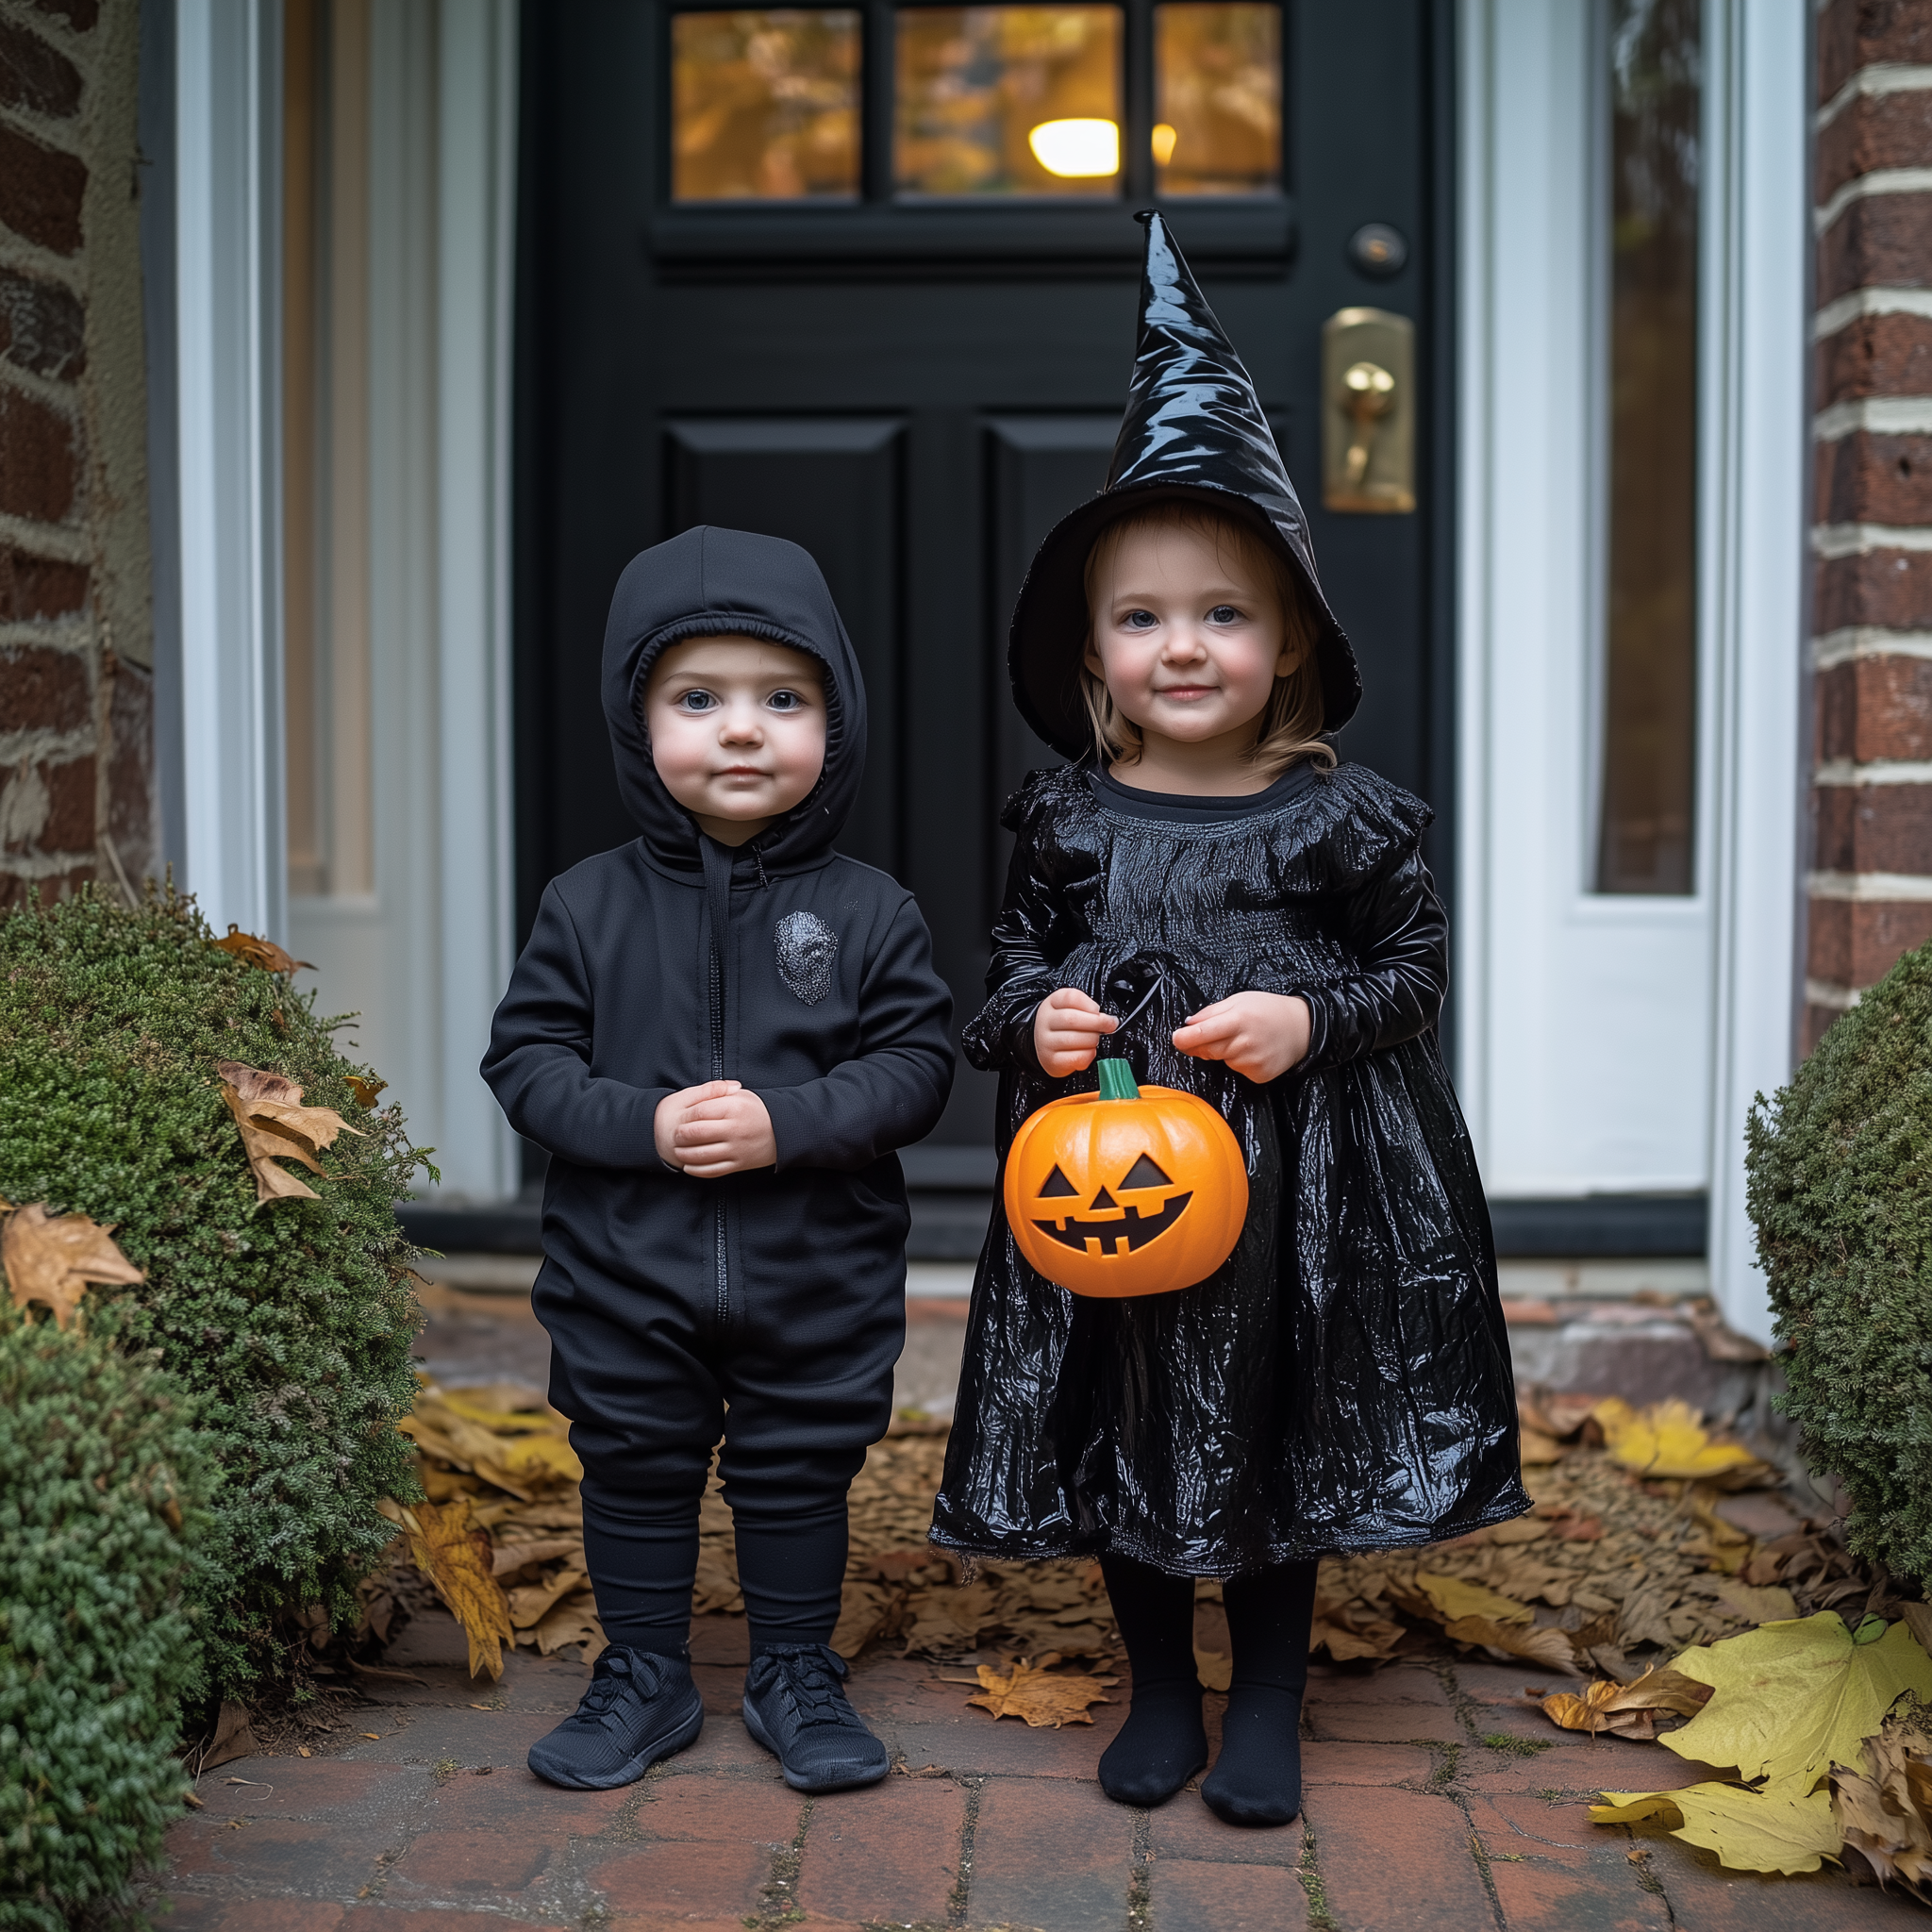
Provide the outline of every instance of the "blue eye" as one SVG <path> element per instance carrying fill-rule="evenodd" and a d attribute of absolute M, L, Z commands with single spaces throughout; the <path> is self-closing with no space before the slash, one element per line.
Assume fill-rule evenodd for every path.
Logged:
<path fill-rule="evenodd" d="M 1153 613 L 1144 609 L 1137 609 L 1125 613 L 1122 620 L 1124 627 L 1134 629 L 1144 629 L 1157 626 L 1158 621 Z"/>
<path fill-rule="evenodd" d="M 798 693 L 788 690 L 772 692 L 766 702 L 771 708 L 782 712 L 789 712 L 803 708 L 805 700 Z"/>
<path fill-rule="evenodd" d="M 1217 606 L 1208 613 L 1208 622 L 1219 625 L 1226 625 L 1241 622 L 1241 613 L 1233 607 L 1225 605 Z"/>
<path fill-rule="evenodd" d="M 716 700 L 710 692 L 700 690 L 693 690 L 682 693 L 675 701 L 675 707 L 694 714 L 707 711 L 714 707 Z"/>

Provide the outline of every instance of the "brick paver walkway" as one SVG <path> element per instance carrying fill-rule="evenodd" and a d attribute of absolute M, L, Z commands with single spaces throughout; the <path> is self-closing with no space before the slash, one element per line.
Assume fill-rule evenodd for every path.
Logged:
<path fill-rule="evenodd" d="M 694 1646 L 708 1721 L 698 1742 L 624 1792 L 578 1795 L 543 1787 L 523 1766 L 526 1747 L 575 1703 L 588 1674 L 582 1665 L 517 1656 L 496 1688 L 469 1682 L 454 1624 L 438 1616 L 410 1625 L 390 1659 L 424 1683 L 375 1685 L 336 1756 L 258 1756 L 217 1767 L 200 1784 L 206 1807 L 174 1832 L 169 1932 L 508 1932 L 535 1927 L 609 1932 L 834 1932 L 888 1927 L 1035 1928 L 1035 1932 L 1850 1932 L 1925 1925 L 1923 1908 L 1825 1872 L 1790 1880 L 1733 1874 L 1666 1835 L 1591 1826 L 1585 1808 L 1596 1790 L 1690 1782 L 1680 1760 L 1657 1745 L 1565 1740 L 1521 1702 L 1522 1669 L 1411 1661 L 1359 1674 L 1318 1671 L 1307 1704 L 1304 1820 L 1281 1832 L 1243 1832 L 1220 1824 L 1190 1790 L 1151 1814 L 1112 1806 L 1094 1783 L 1096 1761 L 1125 1707 L 1098 1707 L 1093 1727 L 1036 1731 L 965 1707 L 964 1667 L 876 1659 L 854 1672 L 854 1699 L 893 1751 L 895 1774 L 874 1790 L 807 1801 L 789 1791 L 738 1718 L 743 1639 L 740 1619 L 703 1619 Z"/>

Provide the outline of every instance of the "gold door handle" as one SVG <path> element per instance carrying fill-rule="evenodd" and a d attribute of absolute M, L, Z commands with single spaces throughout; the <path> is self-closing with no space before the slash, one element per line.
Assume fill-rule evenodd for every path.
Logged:
<path fill-rule="evenodd" d="M 1395 379 L 1388 371 L 1373 361 L 1361 360 L 1351 365 L 1342 375 L 1342 407 L 1354 425 L 1354 434 L 1345 455 L 1344 476 L 1351 491 L 1359 491 L 1367 473 L 1371 449 L 1378 426 L 1393 408 Z"/>
<path fill-rule="evenodd" d="M 1332 511 L 1359 514 L 1400 514 L 1416 508 L 1414 467 L 1414 325 L 1408 318 L 1377 308 L 1357 307 L 1341 309 L 1328 319 L 1323 329 L 1323 472 L 1324 507 Z"/>

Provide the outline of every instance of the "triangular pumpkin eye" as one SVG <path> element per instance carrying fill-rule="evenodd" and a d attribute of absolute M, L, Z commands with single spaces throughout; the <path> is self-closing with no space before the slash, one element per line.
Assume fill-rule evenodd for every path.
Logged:
<path fill-rule="evenodd" d="M 1039 1192 L 1041 1197 L 1058 1196 L 1076 1196 L 1077 1191 L 1056 1164 Z"/>
<path fill-rule="evenodd" d="M 1144 1153 L 1138 1159 L 1120 1184 L 1124 1191 L 1173 1185 L 1170 1179 Z"/>
<path fill-rule="evenodd" d="M 1096 1209 L 1116 1208 L 1118 1205 L 1104 1185 L 1091 1204 L 1092 1208 Z"/>

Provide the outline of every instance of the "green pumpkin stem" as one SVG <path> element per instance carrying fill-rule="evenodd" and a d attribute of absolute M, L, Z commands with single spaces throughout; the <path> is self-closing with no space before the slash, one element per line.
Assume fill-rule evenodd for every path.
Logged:
<path fill-rule="evenodd" d="M 1140 1091 L 1129 1063 L 1121 1058 L 1100 1058 L 1097 1061 L 1099 1099 L 1108 1100 L 1139 1100 Z"/>

